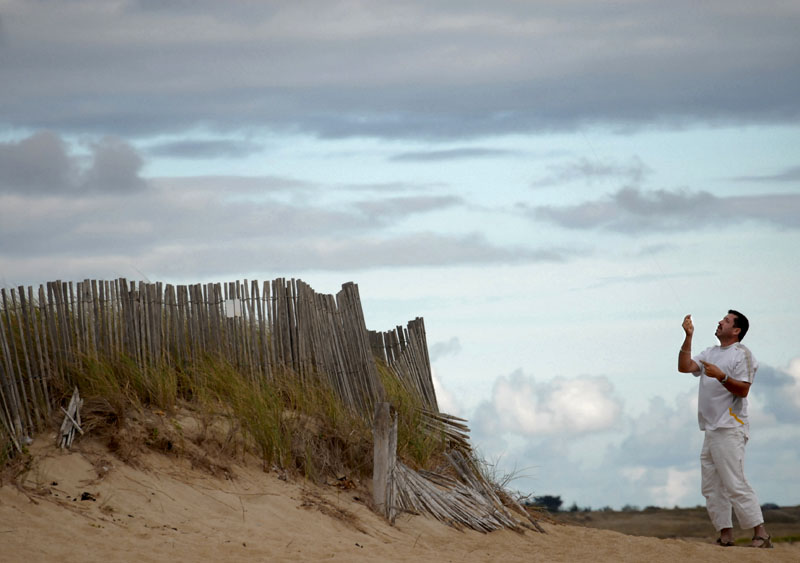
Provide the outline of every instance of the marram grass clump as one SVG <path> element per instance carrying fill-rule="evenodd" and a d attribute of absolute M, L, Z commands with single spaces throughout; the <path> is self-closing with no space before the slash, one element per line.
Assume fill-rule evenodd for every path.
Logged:
<path fill-rule="evenodd" d="M 297 473 L 318 482 L 333 476 L 366 477 L 372 470 L 372 442 L 371 421 L 344 405 L 322 374 L 300 376 L 288 369 L 269 380 L 252 377 L 239 371 L 222 358 L 207 357 L 194 366 L 141 368 L 129 358 L 117 360 L 86 358 L 75 364 L 63 380 L 54 382 L 56 397 L 68 398 L 76 385 L 85 401 L 83 430 L 107 436 L 110 445 L 126 457 L 135 456 L 136 447 L 147 447 L 168 453 L 188 452 L 178 415 L 187 411 L 206 428 L 214 426 L 214 421 L 225 421 L 217 427 L 216 452 L 230 456 L 244 453 L 257 455 L 266 469 L 274 468 Z M 445 443 L 433 433 L 420 431 L 420 401 L 400 384 L 387 368 L 381 366 L 380 370 L 388 401 L 398 410 L 398 456 L 416 467 L 428 468 Z M 206 431 L 202 435 L 207 447 L 212 441 Z"/>

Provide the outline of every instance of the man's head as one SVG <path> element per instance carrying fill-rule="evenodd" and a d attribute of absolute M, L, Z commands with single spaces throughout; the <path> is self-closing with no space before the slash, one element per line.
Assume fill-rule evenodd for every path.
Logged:
<path fill-rule="evenodd" d="M 726 345 L 730 344 L 736 341 L 742 341 L 749 328 L 749 321 L 743 314 L 735 310 L 729 310 L 727 315 L 719 322 L 717 329 L 715 333 L 721 344 Z"/>

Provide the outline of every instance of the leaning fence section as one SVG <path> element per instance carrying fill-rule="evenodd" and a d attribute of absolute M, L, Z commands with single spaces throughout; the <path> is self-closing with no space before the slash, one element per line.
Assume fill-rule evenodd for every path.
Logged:
<path fill-rule="evenodd" d="M 438 406 L 432 380 L 425 329 L 423 319 L 419 317 L 409 322 L 406 328 L 398 325 L 395 330 L 382 332 L 370 331 L 369 336 L 370 343 L 374 355 L 391 367 L 398 376 L 406 389 L 413 392 L 420 397 L 427 410 L 438 412 Z"/>
<path fill-rule="evenodd" d="M 15 449 L 21 449 L 22 442 L 46 426 L 54 405 L 51 382 L 57 377 L 68 377 L 70 366 L 87 359 L 130 359 L 141 369 L 189 368 L 208 357 L 221 357 L 249 376 L 270 382 L 280 371 L 289 371 L 306 380 L 324 377 L 348 407 L 371 416 L 374 403 L 384 395 L 364 319 L 357 284 L 347 282 L 336 295 L 319 294 L 301 280 L 279 278 L 270 282 L 246 281 L 184 285 L 129 281 L 123 278 L 114 280 L 54 281 L 37 287 L 0 288 L 0 432 L 7 435 Z"/>

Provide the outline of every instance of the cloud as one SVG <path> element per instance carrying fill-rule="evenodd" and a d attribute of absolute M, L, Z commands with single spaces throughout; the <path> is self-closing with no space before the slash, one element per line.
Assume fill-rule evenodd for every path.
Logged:
<path fill-rule="evenodd" d="M 698 3 L 645 1 L 610 7 L 589 1 L 520 3 L 507 0 L 490 3 L 374 2 L 367 11 L 360 3 L 322 1 L 297 3 L 205 2 L 200 10 L 192 3 L 119 2 L 73 1 L 52 10 L 49 2 L 7 1 L 3 24 L 6 47 L 0 79 L 0 121 L 12 127 L 110 133 L 122 136 L 170 133 L 203 127 L 213 130 L 261 129 L 307 133 L 327 138 L 361 136 L 390 138 L 449 139 L 537 131 L 571 130 L 582 125 L 603 123 L 622 128 L 664 125 L 797 122 L 800 116 L 799 14 L 791 3 L 772 3 L 769 10 L 721 1 Z"/>
<path fill-rule="evenodd" d="M 697 391 L 694 387 L 667 397 L 654 396 L 642 413 L 632 416 L 622 411 L 622 407 L 607 379 L 600 377 L 557 378 L 541 384 L 519 372 L 496 379 L 491 400 L 481 403 L 469 419 L 476 445 L 483 453 L 499 458 L 501 472 L 523 467 L 521 478 L 513 484 L 523 492 L 564 495 L 565 501 L 598 507 L 613 503 L 618 508 L 623 505 L 690 506 L 701 504 L 699 458 L 703 436 L 697 425 Z M 798 455 L 797 417 L 800 410 L 800 358 L 794 358 L 787 367 L 779 370 L 763 365 L 759 368 L 750 406 L 752 432 L 747 454 L 748 473 L 762 499 L 776 499 L 794 482 Z M 587 403 L 615 416 L 607 418 L 592 410 L 586 411 L 579 406 Z M 568 398 L 569 406 L 555 403 L 558 397 Z"/>
<path fill-rule="evenodd" d="M 696 495 L 697 483 L 700 478 L 700 468 L 694 468 L 683 470 L 672 467 L 666 468 L 666 475 L 662 484 L 649 486 L 649 491 L 655 506 L 668 507 L 679 506 L 684 505 L 685 500 Z"/>
<path fill-rule="evenodd" d="M 452 160 L 485 158 L 500 157 L 519 154 L 518 152 L 509 150 L 474 147 L 442 150 L 414 151 L 401 153 L 391 157 L 390 160 L 397 162 L 435 162 Z"/>
<path fill-rule="evenodd" d="M 587 284 L 585 288 L 592 289 L 603 288 L 621 284 L 629 286 L 637 284 L 670 284 L 671 280 L 710 277 L 715 275 L 714 271 L 708 270 L 700 270 L 696 271 L 671 273 L 669 274 L 663 272 L 621 276 L 596 276 L 593 281 Z"/>
<path fill-rule="evenodd" d="M 343 233 L 333 237 L 328 233 L 310 234 L 285 228 L 279 213 L 272 212 L 273 221 L 265 220 L 270 232 L 255 235 L 257 227 L 238 224 L 237 212 L 222 210 L 221 215 L 203 223 L 185 225 L 188 219 L 183 212 L 177 219 L 181 224 L 170 224 L 169 219 L 140 215 L 139 221 L 129 217 L 118 224 L 112 216 L 79 224 L 65 219 L 34 233 L 41 238 L 29 243 L 24 235 L 1 227 L 0 234 L 7 243 L 0 255 L 0 271 L 16 273 L 15 283 L 33 283 L 29 280 L 47 281 L 54 277 L 67 278 L 67 273 L 74 273 L 77 279 L 113 277 L 113 272 L 132 265 L 156 279 L 183 279 L 189 274 L 194 278 L 244 275 L 248 272 L 280 272 L 292 275 L 312 270 L 349 272 L 387 267 L 445 266 L 471 264 L 503 264 L 554 260 L 549 251 L 507 248 L 493 245 L 477 234 L 454 236 L 432 233 L 415 233 L 378 238 L 370 236 Z M 325 220 L 332 220 L 316 211 L 304 215 L 310 217 L 316 214 Z M 302 215 L 302 211 L 286 208 L 296 217 Z M 207 237 L 208 232 L 218 233 L 216 237 Z M 0 223 L 7 217 L 0 212 Z M 325 230 L 316 225 L 312 230 Z"/>
<path fill-rule="evenodd" d="M 149 179 L 149 183 L 160 190 L 190 193 L 197 193 L 204 197 L 209 194 L 218 194 L 223 193 L 227 196 L 239 197 L 258 196 L 262 197 L 266 194 L 300 194 L 307 196 L 322 189 L 321 185 L 292 177 L 271 175 L 255 176 L 230 175 L 208 175 L 200 176 L 161 177 Z"/>
<path fill-rule="evenodd" d="M 123 140 L 112 137 L 105 137 L 99 141 L 92 144 L 93 162 L 85 174 L 84 183 L 87 189 L 97 191 L 115 191 L 126 192 L 144 187 L 144 181 L 138 176 L 143 164 L 143 160 L 136 150 Z"/>
<path fill-rule="evenodd" d="M 601 432 L 612 427 L 618 422 L 622 407 L 621 401 L 615 396 L 613 386 L 605 376 L 583 376 L 572 378 L 559 377 L 539 383 L 519 370 L 507 376 L 501 376 L 496 379 L 493 387 L 491 400 L 482 404 L 478 409 L 478 419 L 484 423 L 492 419 L 492 430 L 514 433 L 525 436 L 548 435 L 569 435 L 583 433 Z"/>
<path fill-rule="evenodd" d="M 42 199 L 33 207 L 30 199 L 16 195 L 0 196 L 0 236 L 15 243 L 4 248 L 5 253 L 34 254 L 45 256 L 71 255 L 77 252 L 85 256 L 98 255 L 111 251 L 115 253 L 137 253 L 170 248 L 175 252 L 198 251 L 218 245 L 238 248 L 279 247 L 292 241 L 327 237 L 336 232 L 341 240 L 372 228 L 367 218 L 355 211 L 286 203 L 273 199 L 260 202 L 226 201 L 227 194 L 193 190 L 189 192 L 151 187 L 144 192 L 135 194 L 106 194 L 81 197 L 52 196 Z"/>
<path fill-rule="evenodd" d="M 140 176 L 143 160 L 132 146 L 119 138 L 106 136 L 88 146 L 90 153 L 88 160 L 70 153 L 67 144 L 60 136 L 48 131 L 41 131 L 19 141 L 0 143 L 0 193 L 45 194 L 78 194 L 84 192 L 125 192 L 143 189 L 146 183 Z"/>
<path fill-rule="evenodd" d="M 303 271 L 318 269 L 333 271 L 368 269 L 384 267 L 441 266 L 464 264 L 503 264 L 527 262 L 547 262 L 561 260 L 560 256 L 550 250 L 501 247 L 491 243 L 478 233 L 463 235 L 447 235 L 430 232 L 419 232 L 402 235 L 376 237 L 372 236 L 353 236 L 336 238 L 325 236 L 298 238 L 294 241 L 262 240 L 251 249 L 249 243 L 241 253 L 240 263 L 254 256 L 264 256 L 264 266 Z M 234 262 L 230 266 L 235 271 L 243 266 Z M 227 259 L 233 259 L 238 253 L 234 252 Z"/>
<path fill-rule="evenodd" d="M 766 175 L 742 176 L 732 178 L 737 181 L 748 182 L 754 181 L 761 182 L 776 182 L 780 183 L 787 182 L 791 183 L 800 182 L 800 166 L 793 166 L 774 174 Z"/>
<path fill-rule="evenodd" d="M 755 220 L 778 227 L 800 228 L 800 194 L 770 194 L 750 196 L 719 197 L 705 191 L 678 190 L 674 191 L 662 190 L 643 191 L 636 188 L 623 188 L 598 200 L 584 202 L 576 205 L 520 207 L 531 219 L 550 221 L 568 229 L 599 229 L 627 233 L 637 233 L 649 231 L 668 231 L 705 228 L 711 226 L 729 225 L 736 220 Z"/>
<path fill-rule="evenodd" d="M 462 349 L 461 343 L 459 337 L 453 337 L 446 341 L 433 343 L 430 347 L 430 357 L 432 362 L 436 361 L 440 358 L 459 354 Z"/>
<path fill-rule="evenodd" d="M 757 400 L 764 403 L 764 411 L 770 414 L 779 422 L 793 424 L 800 423 L 800 357 L 792 360 L 785 368 L 777 369 L 767 365 L 759 365 L 756 382 L 758 391 Z"/>
<path fill-rule="evenodd" d="M 9 192 L 51 192 L 72 188 L 76 182 L 77 163 L 67 155 L 67 151 L 64 141 L 57 135 L 51 132 L 43 131 L 16 142 L 0 143 L 0 193 Z"/>
<path fill-rule="evenodd" d="M 696 389 L 675 396 L 674 406 L 669 405 L 666 400 L 659 396 L 652 398 L 645 412 L 628 423 L 628 433 L 618 446 L 610 448 L 607 457 L 609 461 L 623 466 L 632 467 L 659 468 L 689 464 L 696 460 L 700 445 L 702 433 L 698 429 L 696 413 Z"/>
<path fill-rule="evenodd" d="M 152 156 L 202 160 L 224 158 L 243 158 L 259 152 L 263 149 L 259 144 L 240 140 L 182 140 L 159 143 L 148 148 L 147 153 Z"/>
<path fill-rule="evenodd" d="M 417 231 L 398 229 L 398 223 L 416 215 L 448 210 L 465 205 L 460 197 L 448 195 L 416 195 L 364 198 L 365 190 L 337 190 L 337 198 L 328 198 L 329 186 L 281 176 L 220 176 L 143 179 L 139 173 L 145 161 L 129 144 L 110 136 L 84 145 L 89 155 L 74 154 L 61 136 L 42 131 L 20 141 L 0 144 L 0 235 L 5 243 L 0 251 L 0 269 L 30 279 L 64 275 L 79 263 L 86 269 L 78 276 L 107 277 L 127 262 L 154 275 L 237 275 L 254 269 L 275 271 L 348 270 L 395 267 L 552 262 L 563 260 L 571 254 L 559 248 L 497 245 L 480 232 Z"/>
<path fill-rule="evenodd" d="M 432 381 L 436 395 L 437 402 L 440 412 L 457 416 L 461 416 L 462 407 L 454 394 L 444 387 L 436 370 L 432 368 Z"/>
<path fill-rule="evenodd" d="M 628 164 L 619 164 L 608 161 L 600 161 L 583 158 L 570 163 L 550 167 L 550 174 L 532 182 L 532 187 L 542 187 L 559 186 L 574 181 L 582 181 L 588 184 L 596 182 L 609 181 L 620 182 L 628 186 L 641 184 L 647 175 L 653 172 L 639 158 L 635 158 Z"/>
<path fill-rule="evenodd" d="M 691 505 L 697 502 L 699 490 L 700 474 L 699 464 L 695 463 L 693 467 L 680 468 L 674 467 L 644 467 L 640 466 L 624 467 L 619 471 L 625 490 L 629 491 L 630 497 L 645 498 L 647 506 L 658 506 L 666 508 Z"/>
<path fill-rule="evenodd" d="M 355 206 L 371 218 L 378 220 L 390 217 L 397 218 L 415 214 L 445 209 L 464 205 L 464 201 L 460 197 L 452 196 L 406 196 L 402 197 L 385 198 L 356 202 Z"/>
<path fill-rule="evenodd" d="M 420 192 L 429 193 L 447 185 L 440 183 L 422 182 L 424 183 L 395 181 L 395 182 L 362 183 L 356 184 L 343 184 L 336 187 L 337 190 L 344 190 L 354 192 L 395 193 Z"/>

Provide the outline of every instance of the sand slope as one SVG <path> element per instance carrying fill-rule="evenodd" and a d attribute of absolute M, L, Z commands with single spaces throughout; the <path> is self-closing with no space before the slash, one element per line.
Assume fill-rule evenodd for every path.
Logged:
<path fill-rule="evenodd" d="M 677 561 L 800 561 L 800 546 L 780 544 L 774 549 L 722 548 L 694 541 L 627 536 L 619 533 L 566 525 L 543 524 L 548 533 L 502 531 L 489 534 L 455 530 L 425 517 L 403 515 L 393 528 L 370 511 L 360 491 L 333 486 L 317 487 L 262 471 L 257 464 L 231 466 L 230 475 L 217 477 L 191 467 L 189 461 L 154 453 L 142 454 L 135 467 L 118 461 L 97 442 L 82 439 L 71 452 L 63 453 L 41 436 L 31 448 L 35 459 L 29 470 L 14 483 L 5 482 L 0 490 L 0 561 L 28 563 L 50 561 L 233 561 L 456 561 Z"/>

